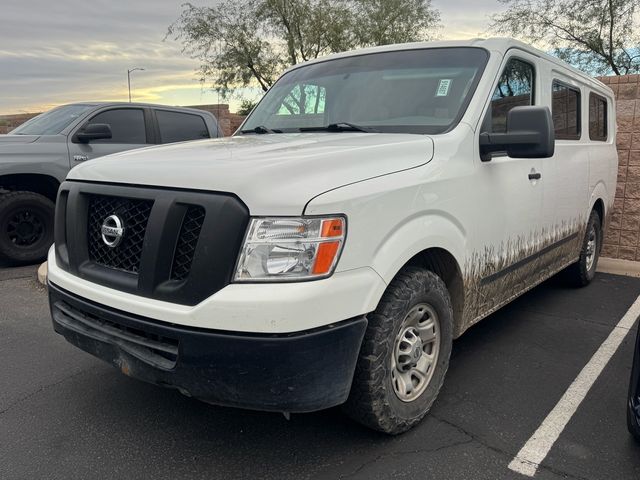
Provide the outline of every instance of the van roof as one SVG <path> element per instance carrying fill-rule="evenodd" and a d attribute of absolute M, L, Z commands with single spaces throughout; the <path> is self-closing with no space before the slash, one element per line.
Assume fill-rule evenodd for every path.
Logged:
<path fill-rule="evenodd" d="M 398 51 L 431 48 L 464 47 L 471 47 L 482 48 L 503 55 L 512 48 L 517 48 L 570 71 L 584 82 L 596 89 L 607 92 L 612 97 L 613 93 L 609 87 L 595 78 L 559 59 L 525 43 L 516 39 L 495 37 L 497 38 L 477 38 L 465 40 L 418 42 L 370 47 L 333 54 L 304 62 L 294 66 L 286 71 L 292 70 L 304 65 L 322 62 L 327 60 L 373 53 L 392 51 Z"/>

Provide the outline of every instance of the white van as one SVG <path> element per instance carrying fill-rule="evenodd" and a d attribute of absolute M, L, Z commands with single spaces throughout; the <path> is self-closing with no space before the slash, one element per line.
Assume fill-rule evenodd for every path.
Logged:
<path fill-rule="evenodd" d="M 564 63 L 522 43 L 507 38 L 384 46 L 334 55 L 292 67 L 276 82 L 233 137 L 187 143 L 118 154 L 75 167 L 59 190 L 54 247 L 49 254 L 49 289 L 54 328 L 73 344 L 117 366 L 123 373 L 216 404 L 288 413 L 313 411 L 342 404 L 352 417 L 372 428 L 396 435 L 412 427 L 429 411 L 444 381 L 453 340 L 478 321 L 561 270 L 576 285 L 587 285 L 594 276 L 604 230 L 613 205 L 617 170 L 614 97 L 609 88 Z"/>

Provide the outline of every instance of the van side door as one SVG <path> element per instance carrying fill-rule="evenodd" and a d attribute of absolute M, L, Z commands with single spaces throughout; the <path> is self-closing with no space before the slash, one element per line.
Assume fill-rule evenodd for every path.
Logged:
<path fill-rule="evenodd" d="M 477 198 L 470 198 L 478 210 L 471 270 L 475 279 L 472 287 L 476 296 L 468 302 L 475 317 L 484 316 L 505 303 L 529 286 L 535 277 L 535 270 L 538 266 L 537 255 L 542 247 L 542 233 L 541 215 L 545 175 L 543 158 L 511 158 L 504 152 L 493 153 L 490 160 L 482 162 L 478 159 Z M 496 82 L 478 133 L 505 133 L 507 129 L 507 113 L 516 106 L 539 105 L 540 76 L 535 58 L 518 50 L 511 50 L 504 58 L 500 75 Z"/>
<path fill-rule="evenodd" d="M 580 249 L 587 220 L 589 201 L 588 195 L 589 181 L 589 154 L 590 146 L 586 139 L 586 132 L 584 119 L 585 107 L 584 89 L 576 80 L 555 69 L 550 69 L 545 93 L 552 113 L 555 133 L 555 151 L 554 156 L 545 160 L 548 174 L 545 176 L 543 210 L 543 223 L 549 239 L 549 246 L 554 248 L 553 258 L 548 259 L 557 270 L 576 260 Z"/>
<path fill-rule="evenodd" d="M 105 109 L 98 112 L 77 128 L 69 137 L 69 150 L 72 163 L 72 167 L 78 163 L 87 160 L 122 151 L 143 147 L 155 143 L 150 112 L 148 108 L 119 106 Z M 107 139 L 92 140 L 87 143 L 81 143 L 76 134 L 83 131 L 89 124 L 108 124 L 111 130 L 112 137 Z"/>

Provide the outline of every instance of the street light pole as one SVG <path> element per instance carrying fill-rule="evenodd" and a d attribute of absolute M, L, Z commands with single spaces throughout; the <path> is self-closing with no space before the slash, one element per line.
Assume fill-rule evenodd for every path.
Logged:
<path fill-rule="evenodd" d="M 127 70 L 128 89 L 129 103 L 133 102 L 132 101 L 131 94 L 131 87 L 130 74 L 135 71 L 143 71 L 146 69 L 139 67 L 135 67 L 135 68 Z"/>

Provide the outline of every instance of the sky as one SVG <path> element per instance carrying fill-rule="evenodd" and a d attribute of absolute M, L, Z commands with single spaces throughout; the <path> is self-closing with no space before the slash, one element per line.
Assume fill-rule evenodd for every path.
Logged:
<path fill-rule="evenodd" d="M 146 70 L 131 73 L 132 100 L 173 105 L 191 105 L 227 102 L 208 86 L 200 84 L 196 71 L 199 62 L 181 53 L 181 45 L 171 39 L 163 40 L 169 25 L 179 17 L 183 0 L 2 0 L 0 7 L 0 115 L 44 111 L 61 104 L 82 101 L 127 101 L 127 70 L 139 66 Z M 488 16 L 502 8 L 497 0 L 432 0 L 433 6 L 440 10 L 444 27 L 439 33 L 440 39 L 464 39 L 486 35 Z M 196 5 L 212 5 L 216 0 L 191 0 Z M 235 100 L 230 102 L 232 111 L 238 106 Z"/>

